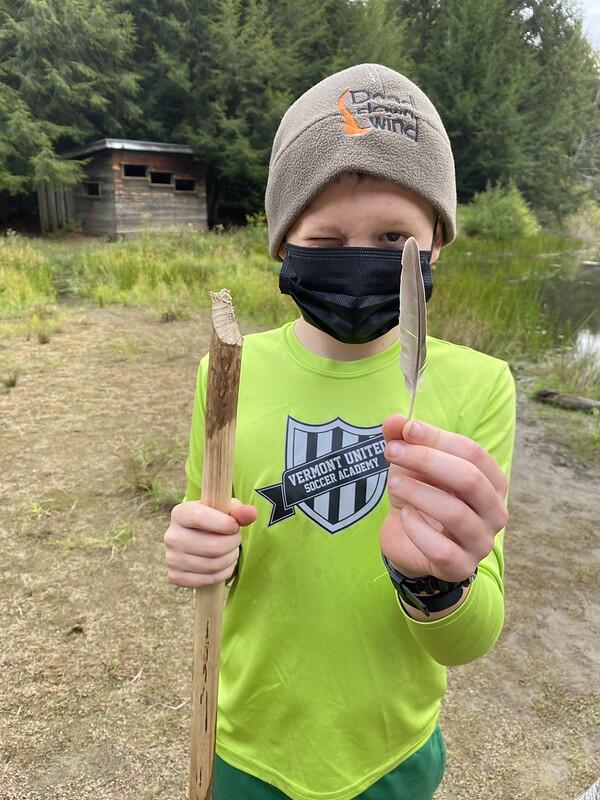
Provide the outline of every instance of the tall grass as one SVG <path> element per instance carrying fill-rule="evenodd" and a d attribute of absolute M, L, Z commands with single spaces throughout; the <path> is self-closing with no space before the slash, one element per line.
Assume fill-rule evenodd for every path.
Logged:
<path fill-rule="evenodd" d="M 166 234 L 146 233 L 135 239 L 81 252 L 78 262 L 73 267 L 69 278 L 71 291 L 90 298 L 102 305 L 114 303 L 149 307 L 186 316 L 197 308 L 210 307 L 209 289 L 217 290 L 225 286 L 231 290 L 239 314 L 263 324 L 280 324 L 294 315 L 294 308 L 290 300 L 279 293 L 277 286 L 278 265 L 268 256 L 264 233 L 251 227 L 226 233 L 206 233 L 185 229 L 176 230 Z"/>
<path fill-rule="evenodd" d="M 600 364 L 595 353 L 591 351 L 582 351 L 573 347 L 564 347 L 548 355 L 537 371 L 537 378 L 533 389 L 534 393 L 538 388 L 551 388 L 564 394 L 585 396 L 591 399 L 600 400 Z"/>
<path fill-rule="evenodd" d="M 56 301 L 56 291 L 51 267 L 46 258 L 27 240 L 17 236 L 0 237 L 0 319 L 35 310 L 39 311 Z"/>
<path fill-rule="evenodd" d="M 444 250 L 434 266 L 434 292 L 429 305 L 429 327 L 432 334 L 512 361 L 535 360 L 548 349 L 560 343 L 562 335 L 555 317 L 544 305 L 541 278 L 548 270 L 548 261 L 540 256 L 549 253 L 557 254 L 572 249 L 573 242 L 557 236 L 541 236 L 515 239 L 510 242 L 460 238 L 448 249 Z"/>
<path fill-rule="evenodd" d="M 69 247 L 63 241 L 56 247 L 20 239 L 0 242 L 0 313 L 28 311 L 40 301 L 55 301 L 57 289 L 89 298 L 100 305 L 117 304 L 149 307 L 163 315 L 186 316 L 210 305 L 208 289 L 230 288 L 239 316 L 270 327 L 294 318 L 299 312 L 289 297 L 280 294 L 278 287 L 279 264 L 268 256 L 266 230 L 260 220 L 244 228 L 218 233 L 183 229 L 146 233 L 130 241 Z M 573 240 L 554 236 L 540 235 L 506 241 L 492 241 L 479 238 L 460 238 L 443 253 L 434 267 L 434 293 L 429 306 L 429 328 L 433 336 L 461 343 L 509 360 L 534 360 L 561 341 L 557 322 L 544 307 L 540 277 L 550 269 L 544 254 L 556 255 L 573 248 Z"/>

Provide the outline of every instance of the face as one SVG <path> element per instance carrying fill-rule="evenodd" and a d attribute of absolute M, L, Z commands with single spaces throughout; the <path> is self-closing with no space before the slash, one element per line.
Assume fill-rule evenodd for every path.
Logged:
<path fill-rule="evenodd" d="M 375 247 L 401 250 L 409 237 L 414 236 L 421 250 L 431 249 L 434 221 L 434 210 L 428 202 L 413 192 L 389 181 L 365 177 L 358 181 L 352 174 L 343 174 L 339 180 L 327 185 L 314 199 L 288 232 L 286 240 L 292 244 L 308 247 Z M 438 257 L 442 242 L 442 226 L 438 223 L 431 261 L 435 261 Z M 280 258 L 284 258 L 284 244 L 279 251 Z"/>

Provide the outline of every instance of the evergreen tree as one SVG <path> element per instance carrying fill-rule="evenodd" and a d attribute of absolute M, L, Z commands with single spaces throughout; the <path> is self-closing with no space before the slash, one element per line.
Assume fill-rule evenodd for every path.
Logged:
<path fill-rule="evenodd" d="M 202 19 L 203 35 L 197 39 L 197 52 L 191 71 L 191 91 L 185 118 L 175 131 L 176 136 L 192 145 L 198 155 L 208 163 L 209 219 L 213 222 L 221 218 L 243 223 L 246 215 L 262 209 L 272 139 L 279 121 L 290 101 L 290 92 L 285 90 L 279 69 L 277 51 L 273 43 L 270 13 L 265 0 L 216 0 L 211 14 Z"/>
<path fill-rule="evenodd" d="M 145 0 L 144 4 L 133 0 L 118 0 L 118 8 L 132 17 L 136 43 L 134 54 L 136 69 L 139 74 L 139 94 L 143 108 L 143 115 L 130 130 L 130 137 L 165 141 L 173 139 L 174 133 L 186 118 L 192 94 L 191 76 L 202 40 L 207 34 L 202 24 L 208 13 L 209 2 L 204 3 L 199 0 Z"/>
<path fill-rule="evenodd" d="M 278 52 L 278 63 L 281 70 L 281 76 L 291 95 L 294 99 L 336 69 L 336 55 L 341 51 L 346 51 L 346 59 L 351 59 L 350 63 L 357 63 L 348 47 L 352 47 L 351 32 L 353 28 L 353 3 L 346 0 L 272 0 L 271 13 L 274 29 L 273 40 Z"/>
<path fill-rule="evenodd" d="M 580 161 L 587 151 L 594 159 L 594 134 L 600 127 L 600 74 L 589 43 L 584 37 L 580 12 L 569 3 L 559 0 L 533 0 L 527 4 L 530 14 L 527 23 L 527 43 L 535 61 L 535 67 L 525 88 L 525 112 L 529 133 L 525 141 L 524 150 L 528 168 L 520 180 L 520 186 L 529 202 L 543 212 L 562 218 L 579 204 L 583 188 Z"/>
<path fill-rule="evenodd" d="M 64 147 L 83 142 L 96 135 L 109 133 L 115 135 L 125 131 L 125 121 L 136 117 L 139 110 L 133 99 L 137 89 L 136 73 L 127 66 L 132 44 L 131 20 L 127 15 L 116 13 L 110 1 L 83 0 L 0 0 L 0 188 L 14 193 L 30 190 L 45 181 L 60 185 L 70 185 L 81 177 L 80 165 L 57 158 L 56 152 Z"/>
<path fill-rule="evenodd" d="M 426 10 L 421 3 L 418 16 L 412 20 L 409 27 L 416 68 L 416 81 L 431 98 L 439 111 L 450 137 L 455 157 L 459 200 L 465 201 L 484 189 L 488 182 L 496 183 L 522 174 L 528 167 L 525 151 L 525 143 L 529 134 L 529 120 L 523 117 L 523 88 L 527 84 L 533 65 L 533 59 L 523 38 L 523 21 L 519 13 L 512 13 L 508 3 L 498 0 L 443 0 Z"/>
<path fill-rule="evenodd" d="M 459 199 L 466 201 L 488 184 L 514 182 L 536 209 L 563 216 L 578 201 L 583 180 L 597 192 L 600 139 L 599 67 L 582 33 L 580 15 L 567 0 L 144 0 L 0 0 L 0 191 L 26 192 L 45 180 L 68 186 L 80 177 L 80 164 L 56 158 L 56 152 L 103 134 L 190 143 L 208 168 L 209 220 L 243 222 L 245 215 L 262 209 L 272 139 L 284 111 L 303 91 L 333 72 L 359 62 L 379 62 L 404 73 L 422 87 L 436 105 L 448 129 L 456 159 Z"/>
<path fill-rule="evenodd" d="M 379 63 L 396 70 L 410 77 L 414 72 L 414 61 L 409 52 L 408 37 L 408 21 L 403 18 L 397 5 L 391 0 L 356 0 L 348 5 L 345 14 L 347 21 L 344 27 L 344 35 L 339 44 L 331 65 L 331 70 L 340 70 L 359 63 Z"/>
<path fill-rule="evenodd" d="M 508 184 L 512 180 L 538 212 L 559 217 L 578 204 L 581 188 L 581 171 L 576 162 L 587 152 L 581 142 L 593 140 L 591 132 L 598 129 L 598 71 L 589 44 L 582 35 L 580 14 L 565 0 L 396 0 L 406 22 L 417 82 L 431 97 L 446 124 L 455 154 L 459 200 L 466 201 L 489 183 Z"/>

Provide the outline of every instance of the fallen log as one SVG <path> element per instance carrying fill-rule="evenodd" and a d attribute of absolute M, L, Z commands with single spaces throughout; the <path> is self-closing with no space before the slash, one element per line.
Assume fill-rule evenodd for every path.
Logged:
<path fill-rule="evenodd" d="M 572 395 L 565 395 L 551 389 L 539 389 L 533 397 L 538 401 L 570 410 L 577 410 L 591 413 L 595 410 L 600 410 L 600 401 Z"/>

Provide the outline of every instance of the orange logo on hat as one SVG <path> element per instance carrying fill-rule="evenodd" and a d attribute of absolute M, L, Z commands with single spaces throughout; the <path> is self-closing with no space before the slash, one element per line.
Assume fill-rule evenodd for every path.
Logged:
<path fill-rule="evenodd" d="M 343 116 L 345 121 L 343 126 L 345 134 L 352 136 L 366 134 L 370 133 L 373 129 L 372 127 L 366 128 L 361 128 L 357 123 L 353 115 L 345 106 L 345 101 L 349 94 L 349 90 L 345 90 L 338 100 L 338 107 Z"/>

